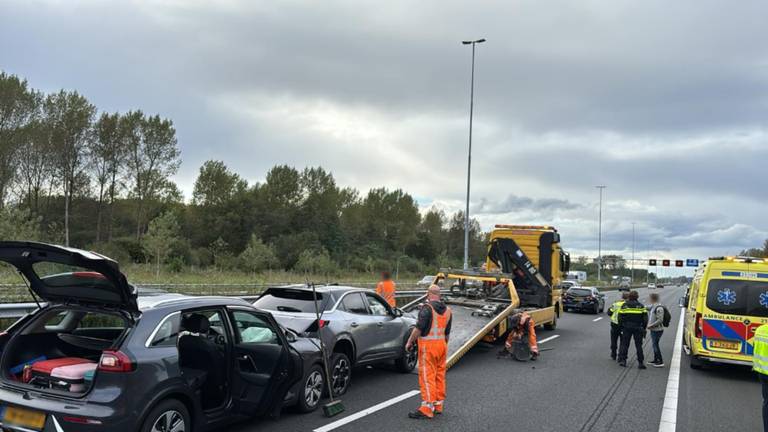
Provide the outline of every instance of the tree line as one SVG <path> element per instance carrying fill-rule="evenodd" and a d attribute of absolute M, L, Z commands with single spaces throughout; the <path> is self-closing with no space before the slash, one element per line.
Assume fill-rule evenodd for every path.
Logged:
<path fill-rule="evenodd" d="M 766 239 L 763 244 L 762 248 L 758 247 L 759 248 L 751 248 L 740 251 L 740 256 L 745 256 L 761 258 L 762 257 L 768 257 L 768 239 Z"/>
<path fill-rule="evenodd" d="M 271 268 L 320 273 L 344 271 L 377 272 L 381 270 L 419 272 L 438 266 L 459 265 L 463 254 L 463 212 L 447 215 L 436 208 L 422 214 L 415 199 L 404 191 L 375 188 L 364 193 L 353 188 L 338 186 L 332 174 L 320 167 L 297 168 L 281 165 L 268 170 L 264 181 L 251 184 L 220 161 L 206 161 L 200 168 L 191 199 L 187 202 L 171 179 L 182 162 L 173 121 L 137 110 L 120 113 L 101 112 L 77 91 L 62 90 L 47 95 L 30 87 L 26 80 L 0 71 L 0 238 L 41 240 L 95 250 L 123 262 L 153 263 L 157 269 L 180 271 L 187 266 L 260 272 Z M 472 220 L 470 254 L 478 263 L 484 256 L 485 235 L 476 220 Z"/>

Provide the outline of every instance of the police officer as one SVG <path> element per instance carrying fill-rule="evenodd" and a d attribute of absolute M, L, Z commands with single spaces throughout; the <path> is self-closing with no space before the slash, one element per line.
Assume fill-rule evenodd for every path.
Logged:
<path fill-rule="evenodd" d="M 621 334 L 619 324 L 619 310 L 628 298 L 630 292 L 626 291 L 622 293 L 621 298 L 612 304 L 606 313 L 611 316 L 610 343 L 610 353 L 611 359 L 616 360 L 617 358 L 617 353 L 618 341 Z"/>
<path fill-rule="evenodd" d="M 763 403 L 762 412 L 764 432 L 768 432 L 768 324 L 760 326 L 756 331 L 753 341 L 753 370 L 758 373 L 762 386 L 762 391 Z"/>
<path fill-rule="evenodd" d="M 634 339 L 638 363 L 638 369 L 645 369 L 642 341 L 645 334 L 648 321 L 648 315 L 647 310 L 643 304 L 638 301 L 639 296 L 637 291 L 634 290 L 629 292 L 628 300 L 620 307 L 618 317 L 619 325 L 621 333 L 621 343 L 618 356 L 619 366 L 626 367 L 626 365 L 630 341 Z"/>
<path fill-rule="evenodd" d="M 442 414 L 446 392 L 447 346 L 450 335 L 451 325 L 451 310 L 441 299 L 440 286 L 432 285 L 428 290 L 427 301 L 420 310 L 417 323 L 406 344 L 405 349 L 410 350 L 414 342 L 418 341 L 418 364 L 419 382 L 422 400 L 421 406 L 416 410 L 408 414 L 411 419 L 431 419 L 436 414 Z"/>

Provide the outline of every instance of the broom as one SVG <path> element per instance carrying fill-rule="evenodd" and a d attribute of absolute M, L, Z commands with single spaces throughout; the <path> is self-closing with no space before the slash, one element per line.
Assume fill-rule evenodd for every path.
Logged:
<path fill-rule="evenodd" d="M 325 417 L 332 417 L 341 413 L 345 410 L 341 400 L 335 400 L 332 387 L 330 371 L 328 365 L 326 350 L 321 333 L 320 321 L 321 317 L 318 304 L 316 289 L 314 283 L 310 283 L 313 292 L 313 296 L 317 322 L 318 328 L 318 335 L 320 343 L 321 354 L 323 358 L 323 365 L 325 370 L 327 387 L 328 387 L 330 402 L 322 406 Z"/>

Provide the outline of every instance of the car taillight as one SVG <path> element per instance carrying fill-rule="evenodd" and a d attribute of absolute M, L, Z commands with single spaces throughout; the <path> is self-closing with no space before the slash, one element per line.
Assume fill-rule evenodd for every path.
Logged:
<path fill-rule="evenodd" d="M 128 356 L 124 353 L 120 351 L 103 351 L 97 370 L 111 372 L 129 372 L 134 369 L 134 365 Z"/>
<path fill-rule="evenodd" d="M 70 416 L 63 416 L 62 419 L 67 422 L 79 424 L 96 425 L 101 425 L 103 421 L 89 418 Z"/>
<path fill-rule="evenodd" d="M 703 322 L 701 313 L 696 313 L 695 320 L 695 337 L 698 338 L 702 338 L 703 332 Z"/>
<path fill-rule="evenodd" d="M 319 328 L 323 328 L 330 324 L 330 321 L 328 320 L 324 320 L 320 319 L 322 320 L 318 320 L 318 326 Z"/>

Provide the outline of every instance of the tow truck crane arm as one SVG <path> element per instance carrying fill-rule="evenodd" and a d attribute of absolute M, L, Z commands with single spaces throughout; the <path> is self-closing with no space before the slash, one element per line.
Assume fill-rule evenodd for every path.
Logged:
<path fill-rule="evenodd" d="M 552 287 L 515 241 L 509 238 L 496 238 L 491 241 L 488 251 L 488 258 L 496 264 L 503 273 L 513 274 L 523 279 L 525 283 L 515 285 L 522 306 L 528 306 L 545 307 L 551 305 Z"/>

